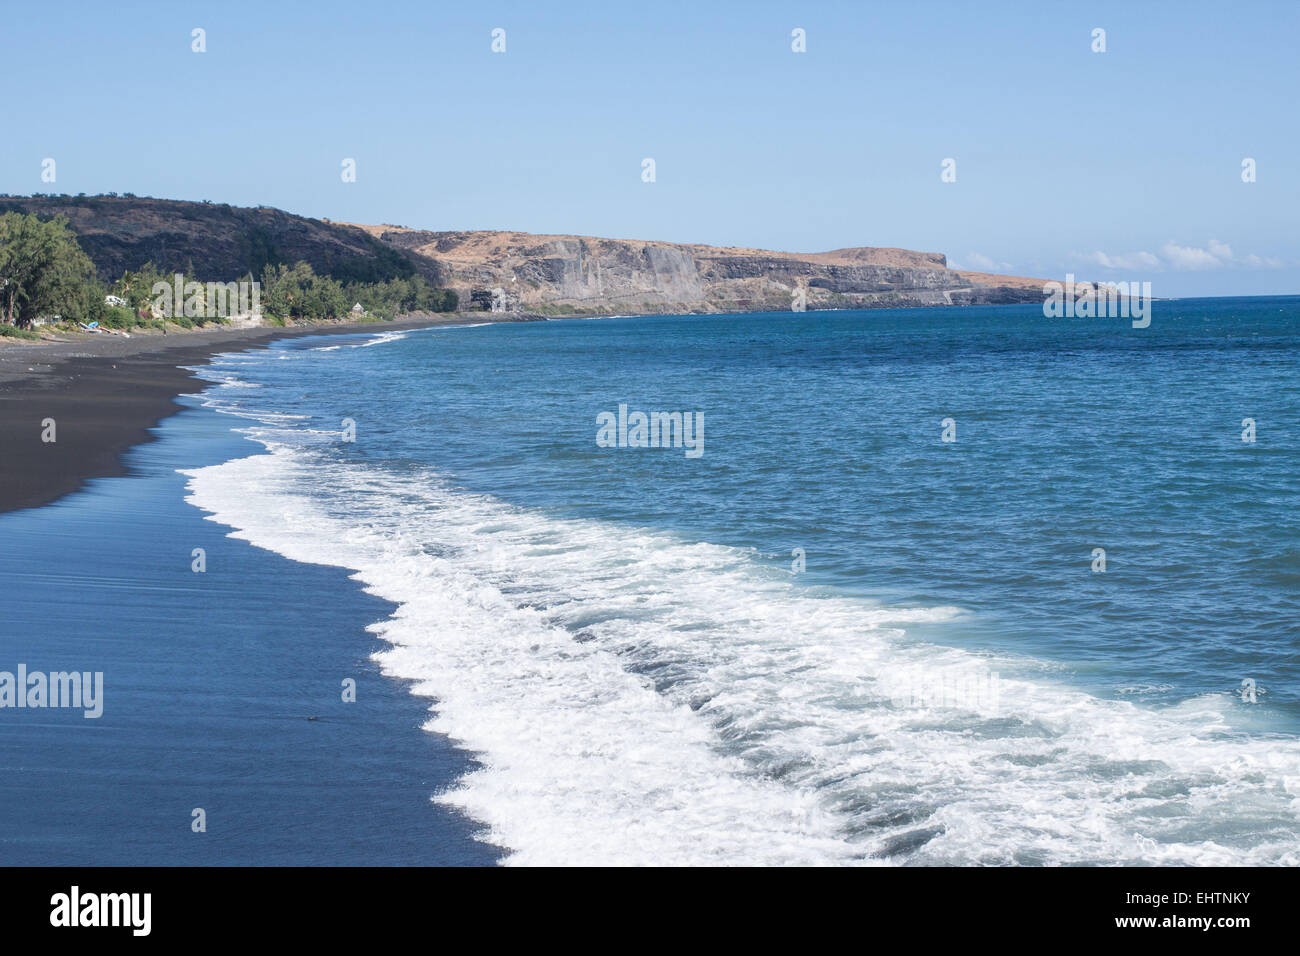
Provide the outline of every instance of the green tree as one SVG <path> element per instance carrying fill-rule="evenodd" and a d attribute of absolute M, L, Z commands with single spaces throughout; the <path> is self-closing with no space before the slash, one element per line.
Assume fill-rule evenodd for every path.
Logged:
<path fill-rule="evenodd" d="M 261 282 L 261 302 L 266 311 L 275 316 L 308 319 L 338 318 L 346 313 L 354 300 L 350 288 L 346 288 L 330 276 L 317 275 L 310 264 L 300 261 L 291 267 L 280 265 L 269 266 L 264 270 Z"/>
<path fill-rule="evenodd" d="M 156 282 L 164 282 L 171 286 L 172 276 L 162 276 L 152 261 L 148 261 L 137 270 L 128 270 L 110 287 L 109 292 L 125 300 L 131 309 L 136 310 L 147 308 L 154 299 L 153 287 Z"/>
<path fill-rule="evenodd" d="M 38 316 L 56 314 L 83 315 L 87 285 L 97 285 L 93 264 L 80 248 L 64 217 L 59 216 L 44 222 L 33 214 L 7 213 L 0 216 L 0 314 L 8 325 L 28 326 Z"/>

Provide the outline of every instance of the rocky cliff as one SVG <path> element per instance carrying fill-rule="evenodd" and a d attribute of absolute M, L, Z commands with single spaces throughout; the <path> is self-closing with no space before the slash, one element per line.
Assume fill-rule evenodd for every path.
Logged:
<path fill-rule="evenodd" d="M 1042 301 L 1042 280 L 951 270 L 942 254 L 867 247 L 808 254 L 660 242 L 506 232 L 431 232 L 392 226 L 360 226 L 382 242 L 436 262 L 446 284 L 459 291 L 462 302 L 496 303 L 553 314 L 596 313 L 787 311 L 799 300 L 809 309 L 983 304 Z"/>
<path fill-rule="evenodd" d="M 800 302 L 807 309 L 897 307 L 1042 302 L 1042 280 L 949 270 L 944 254 L 865 246 L 809 254 L 691 244 L 493 231 L 434 232 L 389 225 L 359 225 L 304 218 L 277 209 L 111 195 L 0 197 L 0 210 L 66 216 L 81 245 L 106 281 L 151 261 L 163 272 L 192 271 L 205 280 L 235 281 L 250 271 L 258 277 L 267 264 L 307 261 L 318 271 L 344 281 L 375 281 L 421 274 L 434 285 L 455 288 L 465 306 L 556 315 L 697 312 L 787 311 Z"/>

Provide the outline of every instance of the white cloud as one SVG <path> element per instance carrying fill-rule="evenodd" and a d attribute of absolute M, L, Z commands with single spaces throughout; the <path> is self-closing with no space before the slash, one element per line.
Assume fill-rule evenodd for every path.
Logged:
<path fill-rule="evenodd" d="M 1281 268 L 1286 265 L 1282 260 L 1270 257 L 1261 257 L 1252 252 L 1240 257 L 1234 255 L 1229 244 L 1210 238 L 1205 249 L 1179 246 L 1171 241 L 1166 243 L 1162 250 L 1176 268 L 1192 269 L 1233 267 L 1264 268 Z"/>
<path fill-rule="evenodd" d="M 1236 256 L 1228 243 L 1215 239 L 1208 239 L 1204 247 L 1180 245 L 1171 239 L 1160 247 L 1160 255 L 1145 251 L 1122 254 L 1111 254 L 1100 251 L 1084 254 L 1074 253 L 1075 259 L 1109 270 L 1142 271 L 1156 271 L 1167 268 L 1184 271 L 1230 268 L 1281 268 L 1286 265 L 1282 260 L 1249 253 L 1244 256 Z"/>
<path fill-rule="evenodd" d="M 1211 251 L 1200 247 L 1181 246 L 1171 240 L 1165 243 L 1161 250 L 1164 257 L 1174 269 L 1183 270 L 1197 270 L 1221 267 L 1226 263 Z M 1211 245 L 1223 246 L 1212 242 Z"/>
<path fill-rule="evenodd" d="M 1286 265 L 1282 260 L 1271 257 L 1261 257 L 1253 253 L 1249 253 L 1240 261 L 1245 265 L 1252 268 L 1282 268 Z"/>
<path fill-rule="evenodd" d="M 964 263 L 960 268 L 986 272 L 1005 272 L 1013 268 L 1010 263 L 996 260 L 979 252 L 969 252 L 963 261 Z"/>
<path fill-rule="evenodd" d="M 1141 251 L 1129 254 L 1111 255 L 1101 251 L 1097 251 L 1078 257 L 1105 269 L 1128 270 L 1159 270 L 1162 266 L 1161 260 L 1155 255 L 1146 251 Z"/>

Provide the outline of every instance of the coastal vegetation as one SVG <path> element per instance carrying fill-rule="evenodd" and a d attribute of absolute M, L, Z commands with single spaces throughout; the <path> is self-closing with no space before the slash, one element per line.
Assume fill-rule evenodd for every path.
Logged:
<path fill-rule="evenodd" d="M 28 326 L 39 316 L 79 310 L 88 305 L 87 297 L 95 280 L 94 266 L 78 245 L 65 220 L 58 218 L 43 221 L 34 215 L 11 214 L 0 215 L 0 307 L 5 325 L 21 327 Z"/>
<path fill-rule="evenodd" d="M 135 269 L 126 269 L 112 282 L 102 280 L 65 218 L 58 215 L 45 219 L 33 213 L 10 212 L 0 214 L 0 325 L 12 336 L 37 324 L 98 324 L 111 330 L 162 326 L 167 322 L 185 328 L 226 320 L 228 313 L 218 314 L 204 298 L 226 283 L 204 282 L 190 262 L 183 273 L 166 274 L 150 261 Z M 284 320 L 385 319 L 413 311 L 455 311 L 458 301 L 455 291 L 436 287 L 412 269 L 394 276 L 389 261 L 359 266 L 353 259 L 340 262 L 337 274 L 319 272 L 305 260 L 289 264 L 272 261 L 269 238 L 254 236 L 249 245 L 264 263 L 256 276 L 251 268 L 238 281 L 259 288 L 261 313 L 268 324 L 284 325 Z M 177 274 L 186 290 L 184 307 L 171 307 L 170 290 Z M 158 290 L 166 287 L 168 308 L 160 308 Z"/>
<path fill-rule="evenodd" d="M 371 318 L 391 318 L 399 314 L 420 311 L 436 312 L 455 311 L 459 299 L 453 290 L 434 288 L 420 275 L 381 281 L 343 283 L 328 275 L 318 275 L 309 263 L 299 262 L 292 266 L 267 266 L 261 277 L 261 299 L 264 310 L 274 316 L 293 319 L 336 318 L 348 314 L 356 304 Z"/>
<path fill-rule="evenodd" d="M 40 336 L 30 331 L 0 323 L 0 338 L 16 338 L 30 340 L 39 340 Z"/>

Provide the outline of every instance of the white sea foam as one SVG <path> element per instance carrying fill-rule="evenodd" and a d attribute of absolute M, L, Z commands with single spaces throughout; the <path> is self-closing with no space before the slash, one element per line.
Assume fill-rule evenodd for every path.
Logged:
<path fill-rule="evenodd" d="M 366 347 L 384 344 L 404 339 L 409 332 L 403 331 L 398 332 L 385 332 L 380 334 L 375 337 L 364 342 L 360 343 L 360 347 Z"/>
<path fill-rule="evenodd" d="M 743 551 L 592 521 L 565 520 L 451 489 L 434 474 L 398 475 L 303 446 L 279 426 L 261 435 L 271 452 L 189 472 L 190 501 L 252 543 L 290 558 L 351 568 L 367 590 L 399 605 L 392 617 L 372 627 L 391 647 L 376 657 L 386 673 L 415 681 L 413 692 L 431 699 L 429 727 L 481 756 L 483 766 L 436 800 L 461 808 L 520 864 L 639 863 L 1300 863 L 1300 745 L 1294 739 L 1239 731 L 1232 718 L 1241 706 L 1230 694 L 1200 697 L 1164 712 L 1097 698 L 1062 684 L 1044 662 L 976 654 L 912 641 L 908 623 L 952 619 L 955 608 L 891 608 L 809 590 Z M 984 679 L 999 674 L 997 702 L 898 693 L 919 681 Z"/>

